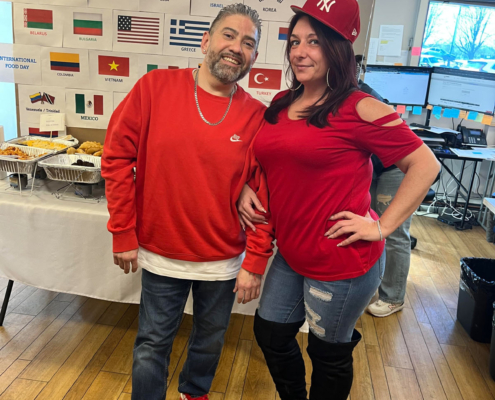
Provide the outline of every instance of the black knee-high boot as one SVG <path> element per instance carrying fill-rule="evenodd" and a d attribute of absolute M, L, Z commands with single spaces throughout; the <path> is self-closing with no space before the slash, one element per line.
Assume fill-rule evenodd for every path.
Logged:
<path fill-rule="evenodd" d="M 254 326 L 254 331 L 258 344 L 262 350 L 270 372 L 276 386 L 276 388 L 282 400 L 307 400 L 307 395 L 305 377 L 305 366 L 299 346 L 296 339 L 297 334 L 304 321 L 293 323 L 279 323 L 266 320 L 260 317 L 256 311 Z"/>
<path fill-rule="evenodd" d="M 352 352 L 361 339 L 361 334 L 356 330 L 354 330 L 351 341 L 347 343 L 332 343 L 326 342 L 320 339 L 311 332 L 309 334 L 307 352 L 312 361 L 313 369 L 310 396 L 310 400 L 346 400 L 350 392 L 353 379 L 353 361 Z"/>

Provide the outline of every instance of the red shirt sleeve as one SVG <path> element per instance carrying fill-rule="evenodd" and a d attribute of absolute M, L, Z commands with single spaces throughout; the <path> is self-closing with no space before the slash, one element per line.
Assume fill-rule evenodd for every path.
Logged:
<path fill-rule="evenodd" d="M 106 135 L 102 160 L 102 175 L 105 179 L 107 200 L 110 217 L 107 228 L 113 235 L 113 252 L 121 252 L 133 250 L 139 248 L 136 231 L 136 206 L 134 176 L 133 169 L 136 165 L 139 140 L 142 130 L 146 128 L 150 113 L 149 101 L 145 93 L 144 83 L 145 79 L 143 77 L 120 104 L 112 115 Z"/>
<path fill-rule="evenodd" d="M 255 157 L 253 148 L 256 138 L 256 136 L 248 150 L 246 161 L 246 169 L 249 175 L 247 183 L 256 194 L 259 200 L 267 212 L 264 216 L 267 220 L 268 224 L 256 224 L 256 233 L 250 228 L 246 226 L 246 237 L 247 241 L 246 248 L 246 255 L 242 265 L 242 268 L 253 273 L 263 275 L 265 271 L 269 259 L 273 253 L 274 230 L 269 208 L 269 196 L 266 176 Z"/>
<path fill-rule="evenodd" d="M 423 141 L 413 132 L 410 129 L 404 121 L 400 125 L 392 126 L 385 126 L 371 122 L 364 121 L 356 112 L 357 118 L 361 121 L 361 125 L 355 130 L 355 138 L 357 146 L 364 149 L 377 156 L 381 161 L 385 168 L 390 166 L 410 154 L 423 145 Z M 397 121 L 401 117 L 395 113 Z"/>

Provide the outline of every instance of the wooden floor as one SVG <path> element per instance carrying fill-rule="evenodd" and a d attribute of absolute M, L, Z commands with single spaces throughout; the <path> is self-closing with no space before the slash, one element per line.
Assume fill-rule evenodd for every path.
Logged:
<path fill-rule="evenodd" d="M 495 246 L 486 242 L 483 228 L 460 232 L 427 217 L 414 217 L 411 233 L 418 238 L 418 244 L 412 255 L 412 262 L 407 289 L 406 309 L 383 320 L 364 314 L 356 326 L 365 336 L 354 352 L 355 379 L 351 394 L 351 400 L 448 399 L 481 400 L 495 398 L 495 382 L 489 377 L 489 346 L 472 341 L 456 321 L 460 256 L 495 257 Z M 7 317 L 0 331 L 0 400 L 81 400 L 130 400 L 132 349 L 137 327 L 138 306 L 114 303 L 46 291 L 15 283 Z M 274 400 L 278 398 L 260 350 L 253 338 L 253 318 L 233 314 L 210 399 L 215 400 Z M 175 341 L 171 358 L 168 400 L 178 400 L 178 375 L 185 360 L 187 340 L 191 330 L 191 318 L 186 316 Z M 298 340 L 303 349 L 307 344 L 307 335 L 299 334 Z M 311 366 L 305 352 L 308 388 Z M 0 296 L 5 292 L 6 281 L 2 281 Z"/>

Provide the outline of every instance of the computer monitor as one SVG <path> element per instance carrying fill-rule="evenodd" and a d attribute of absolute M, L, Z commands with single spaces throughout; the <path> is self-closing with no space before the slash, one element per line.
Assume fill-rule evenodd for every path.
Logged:
<path fill-rule="evenodd" d="M 373 89 L 391 104 L 396 105 L 421 106 L 425 108 L 432 68 L 397 66 L 375 65 L 367 65 L 364 82 Z"/>
<path fill-rule="evenodd" d="M 428 103 L 432 105 L 491 114 L 493 114 L 495 107 L 495 74 L 473 71 L 435 67 L 432 74 L 428 99 Z"/>

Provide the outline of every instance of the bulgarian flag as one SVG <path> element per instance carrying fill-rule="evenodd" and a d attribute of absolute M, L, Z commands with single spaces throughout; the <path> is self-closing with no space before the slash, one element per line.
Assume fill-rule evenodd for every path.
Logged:
<path fill-rule="evenodd" d="M 24 27 L 28 28 L 39 29 L 53 30 L 53 14 L 52 10 L 25 8 L 24 11 Z"/>
<path fill-rule="evenodd" d="M 103 95 L 95 95 L 75 94 L 75 105 L 77 114 L 96 115 L 104 115 L 103 108 Z"/>
<path fill-rule="evenodd" d="M 102 36 L 102 14 L 88 13 L 84 13 L 75 12 L 73 15 L 73 20 L 74 34 L 83 35 Z"/>

